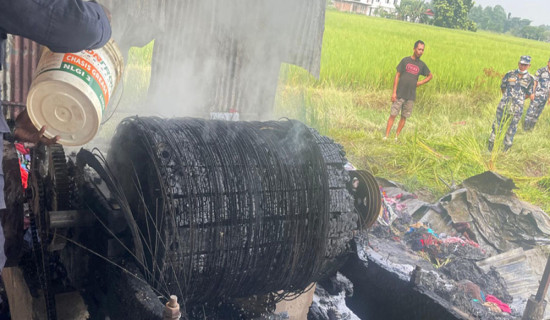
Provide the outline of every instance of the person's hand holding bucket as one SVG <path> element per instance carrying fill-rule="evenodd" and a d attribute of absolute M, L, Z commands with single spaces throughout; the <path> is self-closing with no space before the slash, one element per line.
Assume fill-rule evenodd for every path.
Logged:
<path fill-rule="evenodd" d="M 50 139 L 44 136 L 44 133 L 46 129 L 46 126 L 44 126 L 39 130 L 34 126 L 30 119 L 26 110 L 20 113 L 16 119 L 15 126 L 14 135 L 17 140 L 21 142 L 30 142 L 35 144 L 40 142 L 47 145 L 55 144 L 59 140 L 59 136 L 56 136 Z"/>

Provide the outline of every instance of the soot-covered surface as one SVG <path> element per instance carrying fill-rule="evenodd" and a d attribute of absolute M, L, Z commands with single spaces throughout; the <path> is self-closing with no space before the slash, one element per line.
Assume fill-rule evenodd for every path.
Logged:
<path fill-rule="evenodd" d="M 376 238 L 370 235 L 367 246 L 357 247 L 368 260 L 362 260 L 359 255 L 345 265 L 340 271 L 354 283 L 354 295 L 347 299 L 347 305 L 362 319 L 368 320 L 383 319 L 466 319 L 470 316 L 474 316 L 480 319 L 514 319 L 514 317 L 501 313 L 493 313 L 478 302 L 473 301 L 461 287 L 458 282 L 445 275 L 442 271 L 435 268 L 432 264 L 409 249 L 400 241 Z M 477 273 L 478 279 L 490 286 L 503 289 L 501 281 L 492 275 Z M 465 271 L 460 265 L 449 265 L 447 269 L 459 272 Z"/>
<path fill-rule="evenodd" d="M 519 200 L 512 192 L 513 181 L 489 172 L 470 179 L 463 185 L 436 203 L 419 205 L 416 197 L 394 185 L 386 184 L 382 189 L 386 208 L 367 236 L 356 237 L 358 255 L 340 271 L 354 283 L 354 295 L 348 298 L 348 306 L 363 319 L 518 319 L 522 316 L 527 294 L 534 294 L 543 269 L 548 250 L 541 249 L 546 243 L 549 219 L 542 210 Z"/>
<path fill-rule="evenodd" d="M 117 129 L 109 155 L 109 164 L 122 185 L 134 218 L 139 226 L 151 284 L 165 295 L 176 294 L 193 304 L 265 294 L 281 290 L 285 293 L 303 290 L 312 282 L 337 269 L 351 252 L 349 244 L 357 227 L 357 215 L 353 207 L 353 199 L 347 188 L 350 176 L 344 169 L 346 160 L 341 146 L 297 121 L 247 122 L 210 121 L 189 118 L 169 119 L 135 117 L 124 120 Z"/>

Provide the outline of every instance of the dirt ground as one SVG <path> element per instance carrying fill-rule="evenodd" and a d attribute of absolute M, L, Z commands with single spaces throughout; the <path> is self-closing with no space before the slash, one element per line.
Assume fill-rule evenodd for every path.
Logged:
<path fill-rule="evenodd" d="M 306 320 L 309 309 L 312 303 L 313 297 L 315 290 L 315 284 L 311 289 L 295 299 L 290 301 L 282 301 L 277 304 L 275 313 L 287 312 L 290 320 Z"/>

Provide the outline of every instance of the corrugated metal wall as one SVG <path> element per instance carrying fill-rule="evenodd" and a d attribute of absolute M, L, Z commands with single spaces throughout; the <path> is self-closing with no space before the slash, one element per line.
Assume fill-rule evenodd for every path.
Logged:
<path fill-rule="evenodd" d="M 9 35 L 6 44 L 6 60 L 3 66 L 1 74 L 2 84 L 2 92 L 1 96 L 4 115 L 9 119 L 13 119 L 23 110 L 26 105 L 27 96 L 31 81 L 39 59 L 40 47 L 37 43 L 21 37 Z"/>
<path fill-rule="evenodd" d="M 172 115 L 204 115 L 210 112 L 225 112 L 238 111 L 243 119 L 268 119 L 273 106 L 281 63 L 285 62 L 302 67 L 315 76 L 319 76 L 322 40 L 324 28 L 325 0 L 283 0 L 275 1 L 259 0 L 255 1 L 245 0 L 218 1 L 214 0 L 137 0 L 132 2 L 109 0 L 102 0 L 104 4 L 112 10 L 113 18 L 114 38 L 123 49 L 155 40 L 148 101 L 146 109 L 172 108 Z M 125 19 L 116 20 L 119 15 Z"/>

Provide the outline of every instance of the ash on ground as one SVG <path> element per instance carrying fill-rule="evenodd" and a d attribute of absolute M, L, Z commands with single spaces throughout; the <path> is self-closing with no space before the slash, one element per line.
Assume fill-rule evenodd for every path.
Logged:
<path fill-rule="evenodd" d="M 351 279 L 357 291 L 359 286 L 371 292 L 363 294 L 364 299 L 378 301 L 361 309 L 357 301 L 349 303 L 362 319 L 376 319 L 372 315 L 382 316 L 386 319 L 425 319 L 432 312 L 438 312 L 438 319 L 521 319 L 527 300 L 532 295 L 536 293 L 547 261 L 550 232 L 550 219 L 541 209 L 520 200 L 513 194 L 514 182 L 490 171 L 466 180 L 456 189 L 433 204 L 422 201 L 396 184 L 383 179 L 379 179 L 383 200 L 383 209 L 376 223 L 369 231 L 356 237 L 358 257 L 354 266 L 347 266 L 342 269 L 343 273 Z M 368 308 L 392 308 L 398 311 L 364 311 Z M 393 278 L 401 284 L 393 287 L 387 277 Z M 419 303 L 420 299 L 426 299 L 431 305 Z M 392 302 L 382 306 L 384 299 Z"/>

